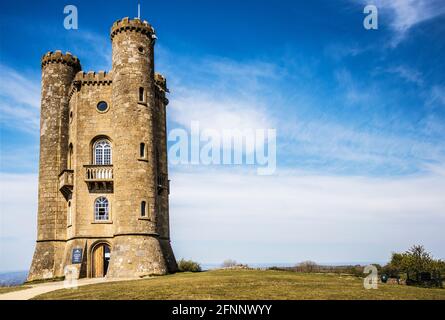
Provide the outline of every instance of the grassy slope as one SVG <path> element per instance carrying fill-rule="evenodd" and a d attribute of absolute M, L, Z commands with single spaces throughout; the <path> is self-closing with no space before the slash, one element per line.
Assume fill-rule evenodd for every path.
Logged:
<path fill-rule="evenodd" d="M 227 270 L 218 270 L 199 273 L 183 273 L 134 281 L 129 281 L 83 286 L 73 290 L 59 290 L 36 297 L 36 299 L 171 299 L 445 299 L 445 289 L 429 289 L 385 284 L 379 285 L 378 290 L 365 290 L 361 279 L 347 275 L 321 274 L 307 274 L 279 271 Z"/>

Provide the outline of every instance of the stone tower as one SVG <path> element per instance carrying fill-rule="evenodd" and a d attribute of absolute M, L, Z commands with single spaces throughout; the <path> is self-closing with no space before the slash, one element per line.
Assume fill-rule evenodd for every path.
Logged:
<path fill-rule="evenodd" d="M 145 21 L 125 18 L 114 23 L 111 29 L 112 53 L 112 70 L 108 72 L 82 72 L 79 60 L 69 53 L 63 54 L 59 51 L 47 53 L 42 60 L 41 140 L 40 145 L 38 227 L 37 244 L 27 281 L 61 277 L 68 271 L 82 277 L 134 277 L 152 274 L 163 274 L 176 271 L 177 267 L 170 243 L 169 226 L 169 185 L 167 160 L 166 127 L 167 86 L 164 76 L 154 73 L 154 47 L 156 38 L 153 27 Z"/>

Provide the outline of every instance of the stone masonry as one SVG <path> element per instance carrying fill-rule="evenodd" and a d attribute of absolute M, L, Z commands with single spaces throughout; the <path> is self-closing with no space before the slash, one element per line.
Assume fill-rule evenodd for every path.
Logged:
<path fill-rule="evenodd" d="M 104 274 L 108 277 L 134 277 L 175 272 L 178 267 L 170 244 L 169 223 L 169 189 L 166 132 L 167 85 L 165 77 L 154 72 L 154 47 L 156 38 L 153 27 L 145 21 L 125 18 L 115 22 L 111 29 L 112 53 L 112 70 L 108 72 L 82 72 L 79 59 L 69 53 L 49 52 L 42 57 L 41 121 L 38 211 L 38 232 L 36 248 L 27 281 L 64 277 L 67 266 L 77 269 L 78 277 L 94 277 L 106 263 Z M 105 141 L 110 150 L 109 160 L 104 160 L 101 149 L 96 144 L 101 141 Z M 98 255 L 95 250 L 100 246 L 106 246 L 110 253 L 104 261 L 94 261 L 105 255 Z M 81 261 L 73 261 L 74 249 L 82 251 Z M 98 209 L 100 199 L 108 201 L 105 209 Z"/>

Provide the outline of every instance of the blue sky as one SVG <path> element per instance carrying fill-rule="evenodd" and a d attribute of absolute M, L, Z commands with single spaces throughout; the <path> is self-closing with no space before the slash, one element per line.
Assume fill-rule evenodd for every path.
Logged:
<path fill-rule="evenodd" d="M 445 62 L 445 5 L 439 1 L 412 0 L 340 1 L 142 1 L 142 16 L 155 27 L 158 38 L 156 46 L 156 70 L 167 76 L 171 91 L 168 118 L 169 129 L 178 127 L 187 128 L 194 119 L 209 128 L 222 128 L 229 124 L 254 128 L 277 128 L 277 169 L 275 176 L 257 177 L 249 167 L 211 166 L 170 166 L 172 183 L 171 206 L 172 240 L 176 255 L 208 263 L 233 258 L 243 262 L 295 262 L 310 259 L 320 262 L 363 261 L 386 261 L 393 250 L 404 250 L 414 243 L 422 243 L 438 257 L 445 258 L 443 230 L 445 226 Z M 84 70 L 109 70 L 111 66 L 110 26 L 116 19 L 137 14 L 137 1 L 74 1 L 67 3 L 60 1 L 1 3 L 0 18 L 0 69 L 1 213 L 0 242 L 2 259 L 0 270 L 28 268 L 35 238 L 36 188 L 38 162 L 40 71 L 40 58 L 46 51 L 59 49 L 79 56 Z M 63 6 L 74 3 L 79 9 L 79 30 L 63 29 Z M 379 10 L 379 30 L 363 29 L 363 9 L 366 4 L 376 4 Z M 30 196 L 23 200 L 23 189 Z"/>

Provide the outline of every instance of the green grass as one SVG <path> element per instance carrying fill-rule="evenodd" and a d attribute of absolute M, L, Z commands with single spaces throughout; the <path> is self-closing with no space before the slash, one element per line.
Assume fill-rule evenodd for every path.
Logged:
<path fill-rule="evenodd" d="M 24 286 L 10 286 L 8 287 L 0 287 L 0 294 L 3 294 L 15 291 L 23 290 L 28 288 L 30 287 Z"/>
<path fill-rule="evenodd" d="M 364 290 L 362 279 L 350 275 L 328 274 L 309 274 L 281 271 L 235 270 L 216 270 L 199 273 L 179 273 L 171 275 L 139 280 L 81 286 L 77 289 L 60 290 L 38 296 L 35 299 L 156 299 L 295 299 L 445 299 L 445 289 L 430 289 L 398 285 L 382 284 L 375 290 Z"/>

